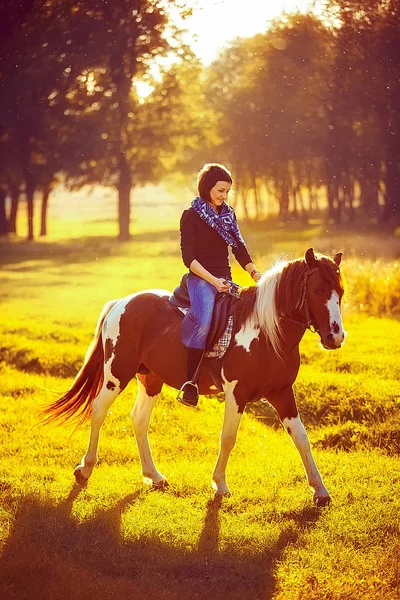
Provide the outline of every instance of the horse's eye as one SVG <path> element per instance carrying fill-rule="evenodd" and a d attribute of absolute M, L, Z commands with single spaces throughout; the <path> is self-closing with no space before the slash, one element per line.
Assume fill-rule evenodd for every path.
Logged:
<path fill-rule="evenodd" d="M 316 295 L 320 295 L 321 293 L 322 292 L 318 289 L 314 288 L 313 290 Z"/>

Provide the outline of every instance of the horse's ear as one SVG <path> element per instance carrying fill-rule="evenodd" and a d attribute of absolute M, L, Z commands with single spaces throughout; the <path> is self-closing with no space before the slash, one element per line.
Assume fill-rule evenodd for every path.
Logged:
<path fill-rule="evenodd" d="M 317 266 L 317 261 L 315 257 L 313 248 L 310 248 L 306 251 L 305 256 L 305 260 L 307 265 L 311 268 L 313 268 Z"/>
<path fill-rule="evenodd" d="M 343 254 L 343 252 L 340 252 L 336 254 L 335 255 L 333 258 L 334 261 L 337 265 L 338 266 L 340 265 Z"/>

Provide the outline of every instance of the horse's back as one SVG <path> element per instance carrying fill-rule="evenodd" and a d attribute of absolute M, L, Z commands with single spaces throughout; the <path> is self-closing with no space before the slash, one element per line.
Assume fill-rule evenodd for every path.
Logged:
<path fill-rule="evenodd" d="M 138 333 L 144 326 L 147 330 L 160 327 L 160 321 L 170 320 L 174 314 L 178 319 L 179 317 L 175 309 L 168 300 L 171 295 L 170 291 L 162 289 L 148 289 L 130 295 L 120 299 L 112 308 L 107 318 L 109 326 L 113 320 L 115 333 L 121 334 L 126 333 L 133 328 Z"/>

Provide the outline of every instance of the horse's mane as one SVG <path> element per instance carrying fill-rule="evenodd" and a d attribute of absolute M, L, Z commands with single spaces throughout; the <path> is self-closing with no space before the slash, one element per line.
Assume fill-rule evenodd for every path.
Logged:
<path fill-rule="evenodd" d="M 243 289 L 240 294 L 241 299 L 237 306 L 237 316 L 242 324 L 251 319 L 254 325 L 259 325 L 261 329 L 271 344 L 275 352 L 279 355 L 281 350 L 281 337 L 280 316 L 292 312 L 300 296 L 303 277 L 308 267 L 304 259 L 297 259 L 288 262 L 281 261 L 269 270 L 265 271 L 256 286 Z M 339 268 L 333 260 L 328 256 L 316 254 L 315 255 L 322 279 L 335 291 L 341 296 L 345 289 L 345 282 Z"/>

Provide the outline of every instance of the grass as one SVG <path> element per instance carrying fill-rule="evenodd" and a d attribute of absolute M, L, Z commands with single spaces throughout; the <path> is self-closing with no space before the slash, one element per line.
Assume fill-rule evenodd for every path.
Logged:
<path fill-rule="evenodd" d="M 397 257 L 389 252 L 391 242 L 374 238 L 374 248 L 382 247 L 382 255 L 360 256 L 372 244 L 370 237 L 343 263 L 352 294 L 345 311 L 346 343 L 338 352 L 323 351 L 309 332 L 302 342 L 302 366 L 295 386 L 299 407 L 312 441 L 316 460 L 334 502 L 328 509 L 313 508 L 299 456 L 269 407 L 259 402 L 246 411 L 227 472 L 233 496 L 218 503 L 211 498 L 210 477 L 217 453 L 223 406 L 218 398 L 201 398 L 199 408 L 192 411 L 176 403 L 173 391 L 165 387 L 151 423 L 150 437 L 156 464 L 170 481 L 170 488 L 162 493 L 152 493 L 143 485 L 129 415 L 137 387 L 133 381 L 115 402 L 103 429 L 100 446 L 100 461 L 86 489 L 76 489 L 71 475 L 87 444 L 87 426 L 74 431 L 72 426 L 39 427 L 36 410 L 68 387 L 82 361 L 101 307 L 108 299 L 151 287 L 173 288 L 182 273 L 176 229 L 179 202 L 158 221 L 134 222 L 135 240 L 121 246 L 111 236 L 114 224 L 55 219 L 54 233 L 48 240 L 26 244 L 18 241 L 0 243 L 2 285 L 0 289 L 0 498 L 0 597 L 10 599 L 107 599 L 140 597 L 162 600 L 240 598 L 283 600 L 400 599 L 399 538 L 400 426 L 400 325 L 390 302 L 379 319 L 380 301 L 360 302 L 360 293 L 374 299 L 386 294 L 399 297 Z M 260 268 L 269 265 L 279 255 L 297 257 L 310 245 L 329 252 L 339 251 L 346 237 L 323 235 L 316 225 L 304 231 L 280 233 L 242 227 Z M 234 279 L 245 285 L 248 277 L 235 266 Z M 392 282 L 385 289 L 377 271 Z"/>

